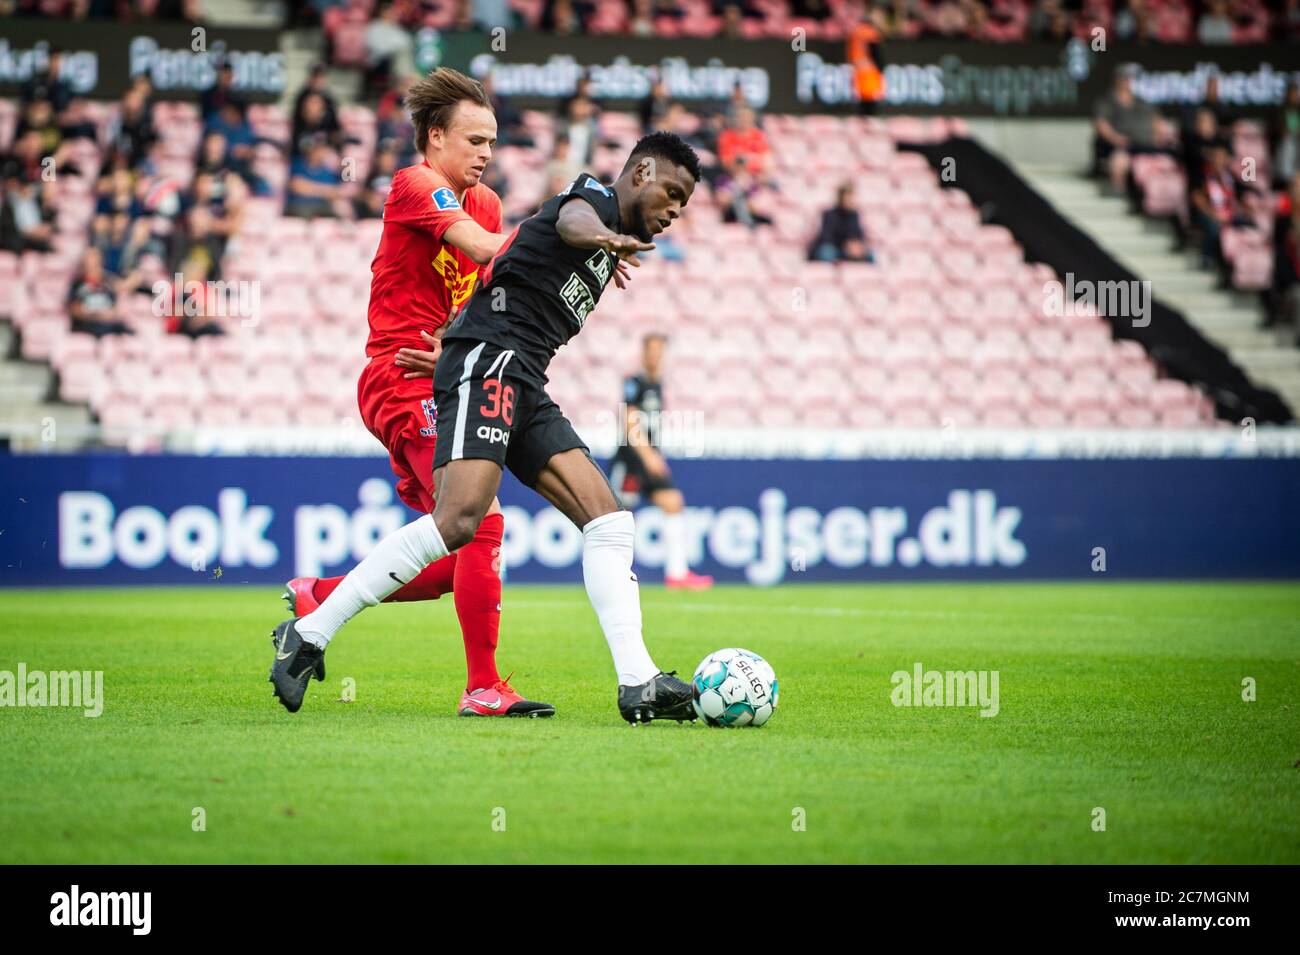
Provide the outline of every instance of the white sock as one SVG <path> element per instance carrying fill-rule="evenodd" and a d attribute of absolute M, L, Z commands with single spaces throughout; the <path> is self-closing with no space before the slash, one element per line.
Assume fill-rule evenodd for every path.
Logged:
<path fill-rule="evenodd" d="M 298 621 L 296 629 L 303 639 L 323 648 L 344 624 L 366 607 L 375 605 L 412 579 L 429 564 L 448 555 L 448 551 L 431 515 L 425 515 L 385 537 L 344 579 L 318 608 Z"/>
<path fill-rule="evenodd" d="M 659 672 L 644 645 L 637 579 L 632 571 L 634 533 L 634 517 L 629 511 L 617 511 L 594 519 L 583 528 L 583 572 L 586 589 L 612 654 L 620 685 L 639 685 L 647 682 Z"/>
<path fill-rule="evenodd" d="M 689 572 L 687 556 L 686 531 L 686 516 L 684 510 L 673 513 L 664 513 L 664 540 L 666 548 L 665 577 L 683 577 Z"/>

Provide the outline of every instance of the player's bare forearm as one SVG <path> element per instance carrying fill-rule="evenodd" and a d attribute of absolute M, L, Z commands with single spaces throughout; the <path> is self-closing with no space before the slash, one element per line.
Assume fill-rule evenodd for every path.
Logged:
<path fill-rule="evenodd" d="M 496 254 L 507 237 L 503 234 L 490 232 L 471 219 L 455 223 L 445 230 L 442 241 L 457 248 L 479 265 L 487 264 Z"/>
<path fill-rule="evenodd" d="M 569 201 L 561 209 L 556 222 L 556 230 L 560 237 L 566 244 L 579 248 L 598 248 L 616 235 L 600 219 L 593 208 L 585 202 L 577 201 Z"/>

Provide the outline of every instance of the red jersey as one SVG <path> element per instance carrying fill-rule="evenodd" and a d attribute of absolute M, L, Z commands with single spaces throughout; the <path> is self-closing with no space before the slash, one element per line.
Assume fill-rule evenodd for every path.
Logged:
<path fill-rule="evenodd" d="M 447 229 L 455 223 L 472 219 L 489 232 L 501 233 L 503 217 L 501 200 L 492 189 L 480 183 L 468 188 L 460 201 L 444 179 L 425 162 L 401 169 L 394 175 L 384 208 L 382 236 L 371 267 L 372 279 L 368 313 L 370 332 L 365 353 L 371 357 L 391 353 L 402 347 L 428 348 L 419 335 L 421 329 L 432 332 L 444 323 L 451 306 L 463 304 L 472 290 L 479 266 L 461 250 L 441 241 Z"/>

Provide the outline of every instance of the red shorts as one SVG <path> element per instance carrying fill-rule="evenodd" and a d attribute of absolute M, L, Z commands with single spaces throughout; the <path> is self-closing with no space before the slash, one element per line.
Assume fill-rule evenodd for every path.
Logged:
<path fill-rule="evenodd" d="M 432 469 L 436 442 L 437 414 L 433 396 L 432 378 L 405 379 L 406 370 L 395 365 L 391 354 L 373 357 L 363 370 L 358 382 L 358 404 L 363 422 L 389 452 L 392 469 L 398 478 L 397 492 L 401 500 L 413 509 L 429 514 L 434 508 Z"/>

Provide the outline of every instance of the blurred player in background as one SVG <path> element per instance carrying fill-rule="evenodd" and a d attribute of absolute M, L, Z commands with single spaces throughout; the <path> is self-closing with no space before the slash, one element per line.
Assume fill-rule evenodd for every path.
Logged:
<path fill-rule="evenodd" d="M 713 585 L 713 577 L 693 573 L 688 566 L 687 530 L 683 495 L 675 485 L 668 465 L 660 449 L 663 404 L 661 366 L 667 340 L 662 333 L 651 333 L 643 339 L 642 370 L 625 381 L 623 398 L 626 441 L 621 444 L 611 463 L 610 476 L 612 485 L 627 498 L 633 496 L 646 499 L 664 512 L 665 584 L 670 589 L 705 590 Z"/>
<path fill-rule="evenodd" d="M 637 578 L 632 570 L 635 529 L 633 514 L 621 509 L 609 482 L 566 417 L 545 391 L 546 372 L 556 351 L 581 330 L 622 260 L 639 266 L 638 254 L 653 249 L 652 239 L 679 217 L 700 178 L 699 157 L 679 136 L 661 132 L 640 139 L 612 187 L 584 172 L 514 231 L 484 274 L 482 285 L 447 331 L 433 386 L 444 429 L 434 457 L 435 510 L 384 538 L 309 618 L 286 621 L 278 630 L 285 693 L 323 667 L 324 645 L 351 618 L 398 588 L 402 578 L 468 544 L 495 500 L 505 467 L 569 518 L 583 532 L 583 581 L 613 658 L 617 681 L 617 709 L 627 722 L 695 719 L 690 685 L 657 667 L 644 644 Z"/>
<path fill-rule="evenodd" d="M 437 414 L 431 381 L 445 322 L 472 292 L 480 265 L 487 263 L 502 245 L 502 203 L 496 193 L 480 181 L 497 137 L 497 124 L 488 98 L 479 82 L 443 67 L 412 86 L 407 98 L 423 162 L 396 172 L 384 208 L 384 226 L 372 269 L 367 355 L 370 359 L 357 384 L 362 421 L 389 451 L 400 498 L 410 507 L 428 514 L 434 510 L 433 460 L 437 439 Z M 500 551 L 504 524 L 499 502 L 494 499 L 461 549 L 406 575 L 382 595 L 368 591 L 360 595 L 363 602 L 432 600 L 453 591 L 467 659 L 467 683 L 458 708 L 460 716 L 551 716 L 554 707 L 522 698 L 497 672 L 496 657 L 501 609 Z M 298 578 L 289 582 L 286 598 L 297 620 L 297 635 L 324 648 L 331 636 L 314 623 L 313 613 L 345 579 Z M 285 646 L 286 623 L 275 630 L 277 653 L 271 676 L 277 697 L 291 713 L 300 708 L 311 674 L 293 668 L 294 657 Z M 324 678 L 323 657 L 311 673 Z"/>

